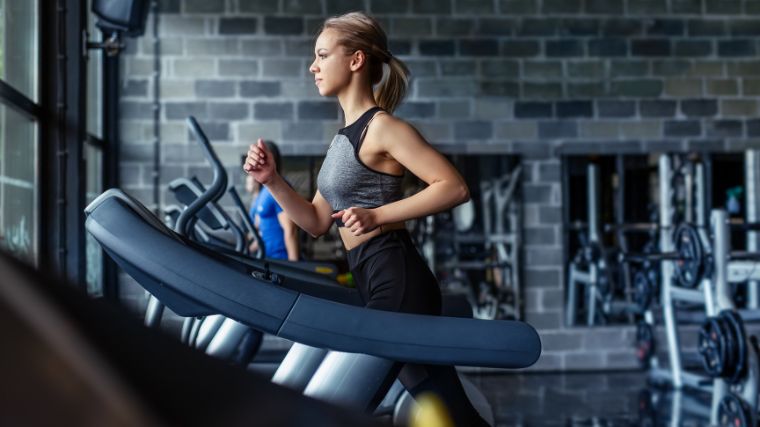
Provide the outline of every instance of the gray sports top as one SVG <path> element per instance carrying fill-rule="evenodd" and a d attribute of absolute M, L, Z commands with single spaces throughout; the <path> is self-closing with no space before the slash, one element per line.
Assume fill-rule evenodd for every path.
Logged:
<path fill-rule="evenodd" d="M 364 113 L 353 123 L 339 130 L 331 142 L 317 179 L 318 190 L 331 206 L 334 212 L 351 207 L 374 208 L 402 199 L 402 185 L 403 175 L 393 175 L 371 169 L 360 160 L 359 153 L 368 123 L 381 108 L 373 107 Z M 342 222 L 337 220 L 338 225 L 342 227 Z"/>

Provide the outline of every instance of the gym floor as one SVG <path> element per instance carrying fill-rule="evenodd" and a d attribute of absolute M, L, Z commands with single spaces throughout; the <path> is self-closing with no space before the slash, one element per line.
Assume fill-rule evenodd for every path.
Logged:
<path fill-rule="evenodd" d="M 671 425 L 674 394 L 667 390 L 648 386 L 645 372 L 626 372 L 550 374 L 546 373 L 528 374 L 467 374 L 468 378 L 479 387 L 493 407 L 497 426 L 503 427 L 512 426 L 598 426 Z M 709 425 L 709 396 L 688 394 L 682 397 L 684 411 L 676 415 L 681 417 L 680 425 L 698 426 Z"/>

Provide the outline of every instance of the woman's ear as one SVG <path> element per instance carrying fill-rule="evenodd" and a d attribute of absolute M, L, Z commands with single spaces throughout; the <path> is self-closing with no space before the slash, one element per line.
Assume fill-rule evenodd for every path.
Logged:
<path fill-rule="evenodd" d="M 366 54 L 362 50 L 357 50 L 351 55 L 351 59 L 350 66 L 351 71 L 356 71 L 362 68 L 365 64 L 367 60 Z"/>

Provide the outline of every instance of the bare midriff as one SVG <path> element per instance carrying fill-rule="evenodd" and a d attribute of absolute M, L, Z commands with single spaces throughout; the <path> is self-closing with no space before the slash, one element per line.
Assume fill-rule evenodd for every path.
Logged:
<path fill-rule="evenodd" d="M 382 225 L 367 233 L 357 236 L 353 235 L 349 229 L 345 227 L 339 227 L 339 233 L 347 251 L 355 248 L 374 237 L 393 230 L 405 229 L 405 222 L 397 222 L 399 223 L 387 224 Z"/>

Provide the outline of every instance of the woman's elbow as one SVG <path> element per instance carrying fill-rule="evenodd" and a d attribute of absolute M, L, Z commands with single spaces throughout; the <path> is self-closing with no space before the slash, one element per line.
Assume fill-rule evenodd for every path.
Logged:
<path fill-rule="evenodd" d="M 456 205 L 459 205 L 468 202 L 470 199 L 470 194 L 469 189 L 467 185 L 463 183 L 458 185 L 457 191 L 453 194 L 457 194 Z"/>

